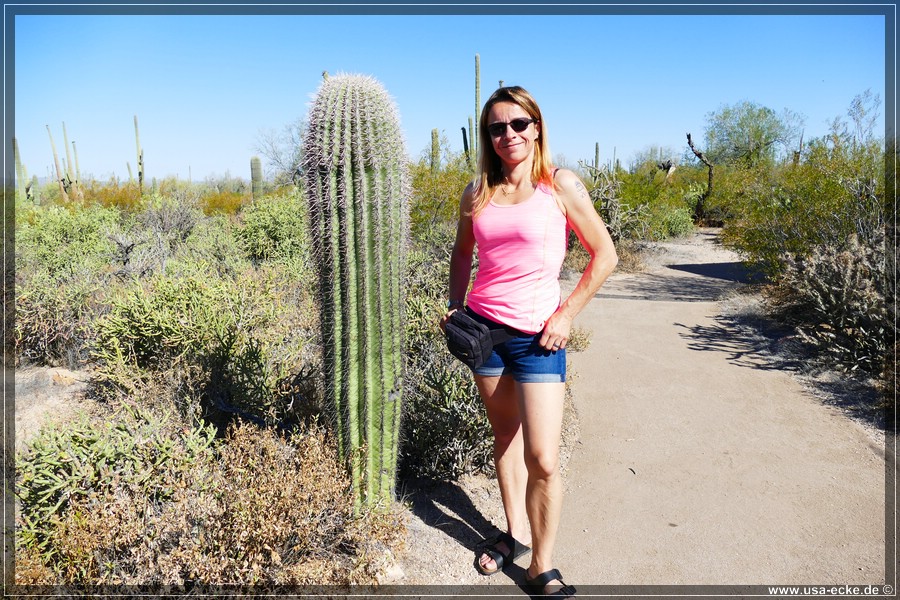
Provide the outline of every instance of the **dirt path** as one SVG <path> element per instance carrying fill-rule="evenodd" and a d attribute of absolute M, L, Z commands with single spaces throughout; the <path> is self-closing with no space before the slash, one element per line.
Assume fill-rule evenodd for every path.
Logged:
<path fill-rule="evenodd" d="M 770 351 L 778 342 L 753 336 L 725 314 L 744 301 L 733 295 L 744 276 L 736 257 L 717 244 L 714 231 L 704 230 L 686 240 L 661 245 L 662 251 L 643 274 L 615 274 L 575 323 L 594 332 L 589 349 L 569 355 L 580 435 L 565 471 L 566 493 L 555 561 L 569 583 L 577 585 L 742 585 L 840 583 L 882 584 L 885 576 L 885 467 L 883 435 L 820 400 Z M 504 585 L 520 583 L 527 557 L 505 573 L 485 579 L 473 571 L 470 546 L 494 525 L 504 525 L 492 480 L 472 478 L 459 483 L 411 489 L 411 547 L 401 565 L 407 576 L 397 583 Z"/>

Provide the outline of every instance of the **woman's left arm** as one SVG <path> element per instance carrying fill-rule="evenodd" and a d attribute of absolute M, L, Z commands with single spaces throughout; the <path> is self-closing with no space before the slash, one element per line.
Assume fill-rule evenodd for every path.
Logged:
<path fill-rule="evenodd" d="M 560 169 L 556 175 L 556 180 L 559 184 L 558 197 L 564 207 L 568 223 L 589 255 L 590 260 L 575 288 L 552 316 L 548 319 L 539 342 L 541 346 L 547 349 L 564 348 L 570 335 L 573 320 L 594 296 L 615 268 L 618 262 L 615 246 L 603 221 L 595 209 L 593 203 L 585 186 L 575 173 L 567 169 Z"/>

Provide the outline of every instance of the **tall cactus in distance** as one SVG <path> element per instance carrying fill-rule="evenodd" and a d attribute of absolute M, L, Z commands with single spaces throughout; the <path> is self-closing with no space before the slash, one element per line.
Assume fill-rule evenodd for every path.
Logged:
<path fill-rule="evenodd" d="M 439 132 L 436 128 L 432 130 L 431 162 L 431 165 L 430 165 L 432 172 L 439 170 L 440 166 L 440 155 L 439 136 Z"/>
<path fill-rule="evenodd" d="M 262 194 L 263 182 L 262 167 L 260 158 L 257 156 L 253 156 L 250 161 L 251 173 L 251 192 L 253 200 L 258 200 Z"/>
<path fill-rule="evenodd" d="M 143 185 L 145 173 L 144 153 L 140 143 L 137 115 L 134 115 L 134 123 L 136 143 L 136 147 L 137 161 L 136 165 L 137 169 L 139 193 L 143 196 Z"/>
<path fill-rule="evenodd" d="M 73 139 L 72 145 L 75 162 L 75 169 L 76 181 L 81 182 L 82 180 L 81 178 L 79 162 L 77 148 Z"/>
<path fill-rule="evenodd" d="M 468 120 L 469 130 L 469 134 L 470 144 L 472 151 L 470 155 L 470 168 L 474 173 L 477 169 L 477 162 L 478 158 L 477 153 L 477 140 L 474 134 L 473 129 L 474 129 L 473 118 L 470 116 Z"/>
<path fill-rule="evenodd" d="M 309 211 L 310 234 L 319 287 L 326 402 L 333 404 L 339 452 L 350 468 L 356 508 L 392 498 L 396 474 L 402 389 L 403 287 L 409 225 L 410 177 L 399 120 L 394 103 L 378 81 L 365 75 L 339 74 L 323 79 L 311 106 L 303 148 L 303 171 Z"/>
<path fill-rule="evenodd" d="M 65 176 L 65 184 L 67 192 L 77 202 L 83 202 L 84 196 L 80 186 L 80 177 L 77 166 L 77 151 L 74 163 L 69 148 L 69 144 L 65 122 L 62 125 L 66 154 L 66 158 L 64 166 Z M 71 148 L 75 150 L 74 141 Z"/>
<path fill-rule="evenodd" d="M 27 175 L 21 159 L 17 139 L 13 136 L 13 145 L 15 165 L 15 169 L 17 181 L 16 188 L 16 201 L 21 202 L 26 199 L 27 179 Z"/>
<path fill-rule="evenodd" d="M 472 131 L 471 141 L 476 157 L 478 154 L 479 150 L 481 150 L 478 135 L 478 124 L 480 116 L 481 107 L 480 80 L 480 56 L 476 52 L 475 57 L 475 104 L 474 131 Z"/>
<path fill-rule="evenodd" d="M 56 148 L 49 125 L 46 126 L 52 149 L 57 179 L 59 186 L 61 199 L 64 203 L 68 203 L 69 199 L 66 189 L 65 177 L 61 168 Z"/>

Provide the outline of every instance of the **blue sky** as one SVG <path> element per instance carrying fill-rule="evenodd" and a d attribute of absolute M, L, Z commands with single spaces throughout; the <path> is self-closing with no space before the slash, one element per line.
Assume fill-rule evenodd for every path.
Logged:
<path fill-rule="evenodd" d="M 853 98 L 869 88 L 882 99 L 880 127 L 883 132 L 885 89 L 885 17 L 878 15 L 506 15 L 335 15 L 184 15 L 15 16 L 15 134 L 28 172 L 45 178 L 54 163 L 46 127 L 50 126 L 58 150 L 63 156 L 62 122 L 77 147 L 81 176 L 128 178 L 126 162 L 135 165 L 134 115 L 138 116 L 148 178 L 177 175 L 197 181 L 226 174 L 249 179 L 249 163 L 263 131 L 276 131 L 304 116 L 324 71 L 362 73 L 377 78 L 397 102 L 409 156 L 417 158 L 429 148 L 433 127 L 445 134 L 454 150 L 462 150 L 461 129 L 475 111 L 475 53 L 480 55 L 482 103 L 501 80 L 528 88 L 541 105 L 553 156 L 563 155 L 569 164 L 593 159 L 595 142 L 599 142 L 604 163 L 614 154 L 626 165 L 636 154 L 656 145 L 683 153 L 687 131 L 701 141 L 709 112 L 745 99 L 778 111 L 786 108 L 805 116 L 805 139 L 825 135 L 834 117 L 844 117 Z"/>

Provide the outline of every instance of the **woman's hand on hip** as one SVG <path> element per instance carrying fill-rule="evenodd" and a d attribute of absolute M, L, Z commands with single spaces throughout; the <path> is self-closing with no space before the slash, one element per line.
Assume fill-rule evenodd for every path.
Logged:
<path fill-rule="evenodd" d="M 445 327 L 451 315 L 459 309 L 457 307 L 453 307 L 447 311 L 445 315 L 441 318 L 439 322 L 439 326 L 442 332 L 446 333 Z"/>
<path fill-rule="evenodd" d="M 547 350 L 556 351 L 565 348 L 570 335 L 572 323 L 572 319 L 565 315 L 561 310 L 557 310 L 547 321 L 543 330 L 539 341 L 539 345 Z"/>

